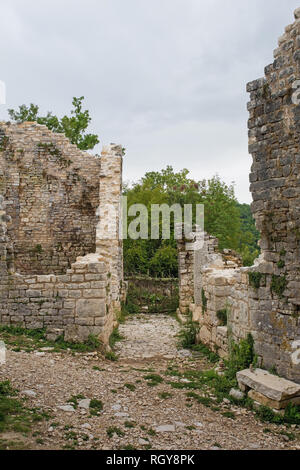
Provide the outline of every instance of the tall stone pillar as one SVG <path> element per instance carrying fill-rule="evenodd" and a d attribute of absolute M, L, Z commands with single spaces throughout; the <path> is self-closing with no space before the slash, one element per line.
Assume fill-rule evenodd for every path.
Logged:
<path fill-rule="evenodd" d="M 0 197 L 0 278 L 3 278 L 7 273 L 7 233 L 6 222 L 5 203 L 4 198 L 1 194 Z"/>
<path fill-rule="evenodd" d="M 103 147 L 101 158 L 100 185 L 100 201 L 99 212 L 100 220 L 97 227 L 96 240 L 96 251 L 99 256 L 99 260 L 106 263 L 108 275 L 110 279 L 110 295 L 112 306 L 118 308 L 120 305 L 120 292 L 123 279 L 123 246 L 121 232 L 121 206 L 122 184 L 122 160 L 123 150 L 121 145 L 112 144 Z"/>

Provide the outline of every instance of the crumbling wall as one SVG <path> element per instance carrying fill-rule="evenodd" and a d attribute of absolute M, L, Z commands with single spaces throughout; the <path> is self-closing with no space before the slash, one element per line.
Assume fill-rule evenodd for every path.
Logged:
<path fill-rule="evenodd" d="M 20 124 L 0 123 L 0 192 L 6 200 L 6 210 L 12 221 L 7 228 L 12 250 L 14 255 L 16 272 L 28 274 L 64 273 L 78 257 L 95 251 L 97 218 L 96 210 L 99 205 L 100 158 L 81 151 L 62 134 L 54 134 L 46 127 L 33 122 L 27 122 Z"/>
<path fill-rule="evenodd" d="M 256 347 L 259 354 L 263 356 L 266 365 L 275 365 L 282 375 L 300 380 L 300 356 L 298 364 L 291 361 L 296 342 L 300 340 L 300 211 L 300 109 L 296 82 L 300 77 L 300 8 L 295 13 L 296 22 L 286 27 L 285 33 L 278 41 L 279 46 L 274 52 L 274 62 L 265 68 L 265 77 L 250 83 L 247 87 L 251 100 L 248 106 L 250 116 L 249 123 L 249 151 L 252 155 L 253 161 L 250 177 L 251 184 L 250 188 L 253 198 L 252 210 L 258 229 L 261 233 L 261 243 L 262 257 L 256 269 L 261 275 L 261 285 L 257 290 L 257 309 L 253 311 L 253 321 L 257 324 Z"/>
<path fill-rule="evenodd" d="M 232 267 L 228 270 L 226 265 L 217 264 L 209 255 L 206 244 L 198 254 L 192 254 L 194 267 L 190 264 L 187 270 L 195 273 L 192 281 L 194 290 L 200 278 L 202 287 L 202 305 L 198 305 L 187 292 L 183 292 L 181 305 L 183 312 L 187 307 L 188 296 L 192 302 L 189 307 L 200 326 L 199 339 L 224 355 L 228 354 L 228 344 L 231 339 L 238 341 L 249 333 L 253 335 L 255 342 L 255 349 L 264 368 L 275 367 L 280 375 L 300 383 L 300 183 L 300 14 L 300 8 L 295 13 L 295 22 L 287 27 L 284 34 L 278 41 L 279 46 L 274 52 L 275 61 L 265 69 L 265 77 L 247 84 L 247 89 L 250 94 L 249 111 L 249 150 L 253 158 L 250 179 L 253 199 L 252 210 L 261 238 L 260 245 L 262 254 L 253 267 L 249 268 Z M 218 325 L 218 311 L 227 309 L 227 327 Z M 184 256 L 179 255 L 180 269 L 185 271 Z M 199 269 L 196 265 L 197 256 L 202 262 Z"/>
<path fill-rule="evenodd" d="M 236 303 L 233 286 L 235 289 L 241 280 L 238 269 L 241 265 L 241 261 L 238 255 L 231 250 L 224 250 L 222 253 L 218 252 L 218 240 L 204 233 L 203 247 L 195 251 L 195 245 L 188 240 L 184 239 L 178 241 L 179 259 L 179 314 L 184 318 L 188 313 L 192 314 L 193 320 L 199 324 L 198 340 L 202 342 L 218 353 L 222 357 L 226 357 L 228 353 L 228 331 L 227 324 L 223 324 L 218 317 L 218 312 L 229 310 L 229 305 L 233 307 Z M 239 317 L 233 313 L 234 309 L 232 308 L 232 317 L 234 326 L 239 323 Z M 244 337 L 240 327 L 237 337 Z M 238 304 L 242 298 L 239 296 Z M 233 334 L 236 334 L 235 328 Z"/>
<path fill-rule="evenodd" d="M 66 340 L 75 341 L 85 341 L 91 333 L 99 337 L 106 345 L 115 323 L 117 310 L 120 306 L 122 275 L 122 242 L 117 231 L 108 235 L 111 239 L 110 251 L 101 252 L 103 233 L 96 231 L 96 222 L 99 218 L 96 201 L 121 198 L 122 163 L 121 147 L 113 145 L 104 148 L 101 159 L 79 152 L 81 157 L 91 161 L 90 172 L 96 172 L 91 179 L 98 187 L 98 196 L 87 194 L 87 202 L 92 196 L 95 209 L 87 225 L 87 214 L 78 209 L 74 200 L 66 199 L 64 184 L 67 173 L 61 171 L 62 182 L 57 174 L 58 189 L 52 190 L 42 184 L 37 175 L 42 167 L 53 168 L 52 161 L 42 162 L 32 159 L 42 132 L 52 143 L 58 137 L 42 127 L 29 123 L 20 126 L 20 133 L 26 144 L 31 167 L 25 170 L 25 185 L 22 192 L 19 185 L 23 180 L 23 173 L 13 173 L 16 163 L 9 164 L 6 157 L 0 158 L 1 190 L 5 196 L 19 193 L 15 198 L 7 200 L 0 194 L 0 324 L 20 325 L 26 328 L 46 328 L 49 337 L 55 338 L 63 334 Z M 61 274 L 55 273 L 68 265 L 65 258 L 61 257 L 62 262 L 55 265 L 54 273 L 48 275 L 49 267 L 45 267 L 43 274 L 36 273 L 36 265 L 32 270 L 29 266 L 20 273 L 16 270 L 20 266 L 19 259 L 24 255 L 16 248 L 11 234 L 26 233 L 18 228 L 25 223 L 23 215 L 28 213 L 28 223 L 34 238 L 34 243 L 39 242 L 45 249 L 41 254 L 40 262 L 38 271 L 42 270 L 47 260 L 51 259 L 51 242 L 55 244 L 60 233 L 50 230 L 47 217 L 57 213 L 57 231 L 63 216 L 67 217 L 70 203 L 70 214 L 76 214 L 76 226 L 83 229 L 83 235 L 79 234 L 78 240 L 90 240 L 92 248 L 97 245 L 97 252 L 78 257 L 76 261 Z M 69 194 L 73 194 L 75 198 L 83 195 L 82 191 L 90 187 L 85 181 L 74 182 L 75 188 Z M 68 259 L 72 259 L 78 251 L 70 238 Z M 114 214 L 100 214 L 102 224 L 106 225 Z M 64 241 L 68 239 L 67 233 L 72 234 L 75 222 L 70 222 L 70 228 L 63 231 Z M 15 193 L 9 189 L 14 174 L 19 190 Z M 41 201 L 42 219 L 38 218 L 38 202 Z M 89 241 L 84 242 L 81 248 L 84 253 L 89 246 Z M 3 145 L 8 146 L 10 141 L 15 141 L 14 134 L 10 134 L 10 139 Z M 117 182 L 116 186 L 106 184 L 106 178 L 111 184 L 114 177 Z M 29 181 L 33 184 L 37 177 L 37 186 L 32 190 Z M 84 161 L 83 170 L 88 171 L 88 163 Z M 96 181 L 100 179 L 100 166 L 102 186 Z M 28 207 L 34 208 L 34 212 L 28 212 Z M 119 206 L 116 217 L 120 218 Z M 25 259 L 28 252 L 25 248 Z M 34 150 L 30 152 L 30 144 Z M 27 170 L 31 175 L 29 180 Z M 115 270 L 119 268 L 116 276 Z"/>

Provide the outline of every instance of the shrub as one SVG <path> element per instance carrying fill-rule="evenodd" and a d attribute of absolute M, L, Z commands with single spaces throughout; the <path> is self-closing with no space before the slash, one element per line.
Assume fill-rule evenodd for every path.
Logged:
<path fill-rule="evenodd" d="M 272 275 L 271 287 L 271 291 L 274 292 L 281 298 L 283 297 L 283 293 L 285 290 L 288 284 L 288 282 L 285 276 L 280 276 Z"/>
<path fill-rule="evenodd" d="M 216 314 L 219 321 L 222 326 L 226 326 L 227 324 L 228 317 L 228 313 L 227 308 L 226 309 L 220 310 Z"/>
<path fill-rule="evenodd" d="M 255 365 L 257 362 L 257 358 L 254 352 L 254 340 L 251 334 L 248 334 L 247 338 L 243 340 L 242 339 L 238 345 L 233 341 L 231 342 L 230 347 L 230 354 L 229 359 L 227 362 L 227 368 L 226 375 L 230 378 L 235 379 L 237 372 L 248 368 L 251 364 Z"/>
<path fill-rule="evenodd" d="M 189 349 L 196 344 L 196 339 L 199 329 L 198 325 L 194 322 L 193 322 L 191 314 L 190 314 L 188 322 L 183 325 L 183 328 L 178 335 L 180 339 L 180 346 L 185 349 Z"/>
<path fill-rule="evenodd" d="M 113 349 L 116 343 L 121 341 L 123 338 L 120 334 L 118 328 L 119 327 L 115 327 L 109 338 L 109 344 L 112 349 Z"/>
<path fill-rule="evenodd" d="M 90 414 L 92 415 L 96 415 L 97 416 L 103 409 L 103 405 L 102 401 L 101 401 L 97 399 L 92 399 L 89 406 L 90 410 Z"/>
<path fill-rule="evenodd" d="M 217 363 L 220 359 L 220 358 L 217 353 L 216 353 L 212 351 L 206 346 L 202 343 L 201 342 L 197 344 L 192 346 L 192 350 L 198 352 L 199 352 L 208 358 L 209 361 L 213 363 Z"/>
<path fill-rule="evenodd" d="M 260 288 L 261 280 L 263 278 L 263 274 L 258 272 L 249 272 L 248 274 L 249 278 L 249 282 L 252 287 L 256 289 Z"/>
<path fill-rule="evenodd" d="M 295 405 L 293 404 L 289 404 L 285 410 L 285 413 L 284 418 L 285 422 L 291 424 L 295 424 L 300 425 L 300 406 Z"/>

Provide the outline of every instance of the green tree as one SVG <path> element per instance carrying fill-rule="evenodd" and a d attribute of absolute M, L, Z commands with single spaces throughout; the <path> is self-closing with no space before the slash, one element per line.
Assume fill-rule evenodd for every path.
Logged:
<path fill-rule="evenodd" d="M 205 208 L 205 230 L 212 235 L 218 237 L 220 249 L 228 248 L 239 251 L 247 263 L 251 263 L 257 253 L 257 232 L 254 237 L 255 228 L 249 205 L 239 205 L 235 197 L 233 186 L 228 186 L 216 176 L 211 179 L 199 181 L 189 178 L 189 172 L 186 168 L 179 172 L 174 172 L 173 167 L 169 166 L 159 172 L 148 172 L 142 179 L 131 186 L 124 188 L 124 193 L 127 197 L 128 207 L 134 204 L 144 204 L 151 215 L 151 204 L 167 204 L 171 206 L 176 203 L 180 204 L 183 208 L 184 204 L 203 204 Z M 174 220 L 171 218 L 171 240 L 150 240 L 151 226 L 151 218 L 149 217 L 148 225 L 149 236 L 148 240 L 125 240 L 124 247 L 125 273 L 146 273 L 157 277 L 170 276 L 177 276 L 177 264 L 176 241 L 174 235 Z M 133 218 L 127 218 L 129 224 Z M 139 259 L 143 260 L 140 264 L 136 261 Z"/>
<path fill-rule="evenodd" d="M 52 131 L 58 133 L 63 133 L 70 139 L 71 143 L 77 145 L 78 149 L 85 150 L 93 149 L 99 142 L 98 136 L 94 134 L 85 133 L 91 121 L 91 118 L 88 110 L 83 111 L 82 104 L 84 98 L 83 96 L 79 98 L 74 97 L 72 102 L 73 108 L 71 111 L 71 116 L 64 116 L 60 119 L 49 111 L 46 116 L 39 116 L 39 107 L 36 105 L 31 103 L 28 107 L 24 105 L 19 106 L 19 110 L 9 109 L 8 111 L 10 118 L 14 121 L 19 123 L 27 121 L 33 121 L 46 126 Z"/>
<path fill-rule="evenodd" d="M 241 204 L 237 203 L 237 207 L 239 211 L 240 215 L 241 227 L 239 238 L 239 242 L 238 251 L 242 255 L 243 261 L 244 266 L 252 266 L 255 259 L 260 255 L 260 250 L 258 244 L 259 239 L 260 235 L 257 229 L 256 229 L 250 206 L 247 204 Z"/>

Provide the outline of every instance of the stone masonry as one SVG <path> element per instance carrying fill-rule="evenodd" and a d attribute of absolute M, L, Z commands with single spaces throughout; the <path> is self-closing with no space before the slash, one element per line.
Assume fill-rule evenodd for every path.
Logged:
<path fill-rule="evenodd" d="M 122 168 L 122 148 L 113 144 L 104 148 L 100 158 L 81 151 L 62 135 L 53 133 L 44 126 L 28 122 L 21 124 L 0 123 L 0 293 L 0 324 L 19 325 L 28 328 L 47 328 L 48 336 L 54 338 L 63 334 L 67 341 L 85 341 L 90 334 L 97 335 L 106 345 L 116 319 L 116 313 L 120 306 L 123 273 L 122 246 L 118 231 L 108 234 L 112 238 L 109 251 L 104 247 L 109 243 L 99 238 L 102 234 L 96 229 L 111 214 L 101 213 L 101 205 L 107 201 L 119 201 L 121 194 Z M 119 221 L 120 213 L 118 205 L 117 216 Z"/>
<path fill-rule="evenodd" d="M 300 383 L 300 183 L 300 8 L 295 11 L 295 22 L 287 27 L 284 34 L 278 41 L 279 46 L 274 52 L 274 62 L 265 68 L 265 77 L 248 84 L 246 90 L 250 93 L 249 112 L 249 150 L 253 158 L 250 179 L 253 199 L 252 210 L 258 228 L 261 234 L 261 255 L 252 268 L 242 268 L 233 260 L 236 265 L 228 266 L 223 254 L 213 253 L 207 242 L 200 254 L 186 253 L 184 241 L 179 242 L 179 251 L 181 294 L 180 309 L 183 314 L 190 308 L 200 326 L 199 339 L 225 356 L 228 352 L 228 345 L 230 338 L 237 341 L 250 333 L 254 336 L 256 351 L 264 368 L 275 367 L 280 375 Z M 228 326 L 221 326 L 217 313 L 223 310 L 227 312 Z M 197 256 L 204 261 L 200 265 L 195 262 Z M 201 289 L 201 299 L 199 302 L 199 289 Z"/>

